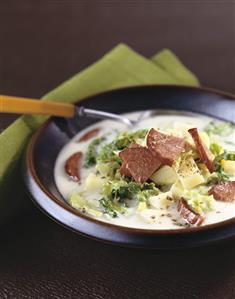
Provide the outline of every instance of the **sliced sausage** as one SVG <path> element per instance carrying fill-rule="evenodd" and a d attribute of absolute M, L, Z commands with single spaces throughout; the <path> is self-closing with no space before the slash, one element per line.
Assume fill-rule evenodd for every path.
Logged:
<path fill-rule="evenodd" d="M 195 145 L 197 149 L 201 160 L 206 166 L 211 173 L 214 171 L 214 167 L 212 159 L 212 154 L 208 148 L 206 146 L 202 140 L 197 129 L 198 128 L 192 128 L 188 130 L 194 141 Z"/>
<path fill-rule="evenodd" d="M 178 210 L 183 219 L 185 219 L 188 223 L 196 226 L 200 226 L 204 220 L 204 217 L 199 214 L 191 209 L 185 200 L 186 199 L 181 198 L 178 203 Z"/>
<path fill-rule="evenodd" d="M 81 142 L 86 141 L 96 136 L 97 136 L 100 131 L 100 128 L 95 128 L 91 130 L 90 130 L 80 137 L 77 142 Z"/>
<path fill-rule="evenodd" d="M 186 145 L 186 141 L 182 138 L 176 137 L 169 135 L 164 134 L 152 128 L 149 132 L 147 138 L 147 145 L 151 152 L 158 157 L 163 165 L 167 165 L 171 166 L 174 162 L 185 149 Z"/>
<path fill-rule="evenodd" d="M 81 160 L 83 155 L 82 152 L 79 152 L 75 153 L 67 159 L 67 160 L 65 164 L 65 172 L 69 175 L 72 180 L 76 182 L 80 182 L 80 176 Z"/>
<path fill-rule="evenodd" d="M 234 200 L 235 200 L 235 181 L 228 181 L 226 182 L 222 182 L 213 186 L 209 191 L 208 193 L 213 196 L 216 200 L 218 200 L 226 202 L 230 202 Z"/>
<path fill-rule="evenodd" d="M 124 166 L 122 164 L 121 169 L 122 173 L 130 174 L 134 179 L 137 182 L 142 183 L 148 180 L 151 175 L 160 167 L 161 163 L 151 152 L 148 148 L 135 144 L 131 144 L 130 146 L 119 153 L 119 156 L 122 158 Z"/>

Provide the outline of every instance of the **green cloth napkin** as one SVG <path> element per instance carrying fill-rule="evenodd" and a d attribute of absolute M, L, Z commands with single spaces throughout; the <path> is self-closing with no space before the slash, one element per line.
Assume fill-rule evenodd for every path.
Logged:
<path fill-rule="evenodd" d="M 173 53 L 169 49 L 164 49 L 155 55 L 150 60 L 144 57 L 123 44 L 119 44 L 95 63 L 63 83 L 43 97 L 42 100 L 73 102 L 78 101 L 83 98 L 103 91 L 107 91 L 116 88 L 128 86 L 148 84 L 172 84 L 198 86 L 199 82 L 195 75 L 189 71 Z M 22 116 L 0 134 L 0 221 L 6 219 L 20 211 L 28 201 L 21 200 L 22 182 L 20 179 L 19 160 L 23 150 L 32 133 L 46 120 L 46 116 Z"/>

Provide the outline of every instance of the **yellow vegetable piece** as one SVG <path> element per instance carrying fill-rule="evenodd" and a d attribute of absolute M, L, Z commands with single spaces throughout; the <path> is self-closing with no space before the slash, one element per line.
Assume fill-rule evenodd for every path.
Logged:
<path fill-rule="evenodd" d="M 211 176 L 211 174 L 208 169 L 204 163 L 199 163 L 198 166 L 203 176 L 207 179 Z"/>
<path fill-rule="evenodd" d="M 179 167 L 177 171 L 178 177 L 181 183 L 185 189 L 191 189 L 198 185 L 199 185 L 205 182 L 205 180 L 200 171 L 197 165 L 192 157 L 188 157 L 184 160 L 183 160 Z"/>
<path fill-rule="evenodd" d="M 140 212 L 147 208 L 146 202 L 140 202 L 138 206 L 137 211 Z"/>
<path fill-rule="evenodd" d="M 168 192 L 161 193 L 155 196 L 150 197 L 149 200 L 148 200 L 151 207 L 154 208 L 158 209 L 165 208 L 172 203 L 171 197 L 172 199 L 172 194 L 169 190 Z"/>
<path fill-rule="evenodd" d="M 178 199 L 182 197 L 182 194 L 184 190 L 182 185 L 180 181 L 178 180 L 177 182 L 173 184 L 170 190 L 170 191 L 172 195 L 173 199 Z"/>
<path fill-rule="evenodd" d="M 210 148 L 210 139 L 207 133 L 205 132 L 199 132 L 199 134 L 203 142 L 207 147 L 208 148 Z"/>
<path fill-rule="evenodd" d="M 165 185 L 169 185 L 175 183 L 177 180 L 177 175 L 175 171 L 172 167 L 166 165 L 164 166 L 163 166 L 153 174 L 150 178 L 156 185 L 161 185 L 159 186 Z"/>
<path fill-rule="evenodd" d="M 221 165 L 226 173 L 230 174 L 231 175 L 235 175 L 235 161 L 229 160 L 221 160 Z"/>
<path fill-rule="evenodd" d="M 85 182 L 85 191 L 93 191 L 101 189 L 103 184 L 102 180 L 97 176 L 95 174 L 91 173 L 90 173 L 87 178 Z"/>

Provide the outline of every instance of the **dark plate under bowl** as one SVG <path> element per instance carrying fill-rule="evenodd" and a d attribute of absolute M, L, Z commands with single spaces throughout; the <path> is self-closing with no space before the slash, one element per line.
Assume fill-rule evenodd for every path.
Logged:
<path fill-rule="evenodd" d="M 57 156 L 61 149 L 78 131 L 95 122 L 94 120 L 86 119 L 68 119 L 51 118 L 33 136 L 28 146 L 26 153 L 24 175 L 26 184 L 34 202 L 44 211 L 55 220 L 66 227 L 80 234 L 106 242 L 110 242 L 125 246 L 152 248 L 178 248 L 194 246 L 199 246 L 211 242 L 222 240 L 235 235 L 235 218 L 215 224 L 194 228 L 170 230 L 152 230 L 127 228 L 102 222 L 91 218 L 75 210 L 67 204 L 56 188 L 53 174 L 54 166 Z M 235 119 L 235 98 L 231 95 L 209 89 L 173 86 L 144 86 L 140 87 L 134 87 L 115 90 L 87 98 L 77 104 L 87 107 L 118 113 L 131 112 L 131 111 L 155 109 L 168 109 L 181 110 L 201 113 L 233 122 Z"/>

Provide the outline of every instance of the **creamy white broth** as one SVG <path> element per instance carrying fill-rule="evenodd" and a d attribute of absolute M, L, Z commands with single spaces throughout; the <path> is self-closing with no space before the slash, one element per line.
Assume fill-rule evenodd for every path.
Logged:
<path fill-rule="evenodd" d="M 80 151 L 85 153 L 89 144 L 93 139 L 82 142 L 77 142 L 79 138 L 89 131 L 94 128 L 101 128 L 100 133 L 93 138 L 106 134 L 106 143 L 111 142 L 117 134 L 117 131 L 121 132 L 128 130 L 123 124 L 111 121 L 102 121 L 91 126 L 80 132 L 64 146 L 57 158 L 54 171 L 55 182 L 59 191 L 67 201 L 70 197 L 72 193 L 84 192 L 84 185 L 87 177 L 91 172 L 95 172 L 95 167 L 87 168 L 82 167 L 80 174 L 81 176 L 81 182 L 79 183 L 72 181 L 65 172 L 64 168 L 66 160 L 74 153 Z M 101 221 L 109 222 L 117 225 L 131 227 L 149 229 L 176 229 L 181 228 L 189 226 L 181 217 L 178 212 L 176 203 L 165 207 L 160 206 L 156 208 L 147 209 L 141 213 L 136 212 L 136 206 L 137 204 L 135 200 L 128 200 L 130 206 L 125 214 L 118 214 L 118 217 L 113 218 L 106 214 L 96 217 Z M 189 128 L 196 127 L 201 130 L 213 119 L 202 115 L 169 115 L 159 115 L 142 120 L 133 128 L 133 132 L 140 129 L 148 129 L 153 128 L 158 129 L 166 133 L 171 131 L 172 127 L 180 129 L 182 125 Z M 235 217 L 235 203 L 227 203 L 216 201 L 213 211 L 207 213 L 203 225 L 219 222 L 230 218 Z M 231 144 L 227 144 L 226 141 L 235 142 L 235 132 L 228 137 L 216 137 L 226 150 L 235 150 L 235 146 Z M 102 196 L 99 191 L 85 192 L 86 199 L 97 203 L 97 209 L 99 206 L 99 200 Z M 137 119 L 141 113 L 125 114 L 131 119 Z M 82 164 L 84 164 L 84 156 Z"/>

